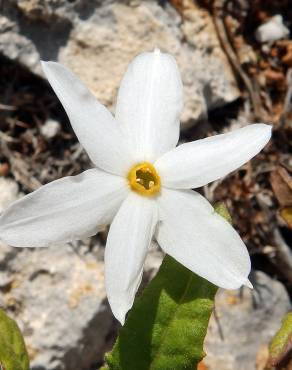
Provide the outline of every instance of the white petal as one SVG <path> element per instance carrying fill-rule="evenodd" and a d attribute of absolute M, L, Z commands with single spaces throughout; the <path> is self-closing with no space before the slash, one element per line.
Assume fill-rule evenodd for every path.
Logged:
<path fill-rule="evenodd" d="M 161 177 L 164 186 L 172 188 L 187 189 L 199 187 L 205 185 L 210 182 L 225 176 L 239 167 L 248 161 L 258 153 L 267 143 L 271 136 L 271 126 L 263 124 L 253 124 L 226 134 L 222 134 L 188 143 L 181 145 L 164 155 L 156 161 L 155 166 Z"/>
<path fill-rule="evenodd" d="M 204 197 L 193 191 L 163 189 L 162 196 L 158 199 L 159 209 L 159 217 L 161 220 L 158 227 L 157 239 L 163 250 L 189 269 L 218 286 L 228 289 L 235 289 L 244 284 L 248 284 L 247 278 L 250 271 L 250 259 L 246 248 L 243 242 L 237 233 L 228 222 L 214 212 L 213 208 Z"/>
<path fill-rule="evenodd" d="M 100 226 L 109 224 L 129 191 L 125 179 L 104 172 L 97 169 L 91 169 L 77 176 L 63 178 L 52 182 L 42 187 L 12 204 L 9 208 L 0 215 L 0 240 L 16 247 L 44 247 L 55 243 L 76 240 L 96 234 Z"/>
<path fill-rule="evenodd" d="M 94 164 L 104 170 L 116 174 L 122 175 L 127 171 L 133 162 L 130 156 L 128 148 L 129 146 L 121 131 L 117 122 L 108 110 L 101 104 L 96 99 L 79 79 L 65 67 L 60 64 L 53 62 L 42 62 L 43 70 L 51 85 L 61 102 L 70 120 L 72 126 L 80 142 L 87 152 Z"/>
<path fill-rule="evenodd" d="M 125 315 L 132 306 L 136 292 L 140 284 L 142 276 L 145 257 L 152 238 L 157 221 L 157 203 L 152 199 L 147 198 L 131 193 L 123 203 L 114 219 L 110 229 L 107 241 L 105 253 L 105 268 L 106 288 L 109 302 L 114 316 L 124 325 Z"/>
<path fill-rule="evenodd" d="M 144 53 L 137 56 L 129 66 L 121 84 L 117 101 L 116 114 L 116 118 L 124 127 L 130 140 L 135 156 L 136 161 L 152 161 L 176 145 L 179 137 L 179 117 L 182 107 L 182 84 L 180 76 L 175 60 L 171 55 L 162 53 L 157 49 L 151 53 Z"/>

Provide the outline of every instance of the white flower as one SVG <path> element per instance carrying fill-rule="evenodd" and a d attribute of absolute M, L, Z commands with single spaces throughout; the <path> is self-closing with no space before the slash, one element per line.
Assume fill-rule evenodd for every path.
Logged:
<path fill-rule="evenodd" d="M 51 85 L 65 108 L 76 134 L 96 167 L 77 176 L 60 179 L 46 185 L 12 204 L 0 217 L 0 239 L 15 247 L 44 247 L 52 244 L 80 239 L 96 234 L 101 226 L 111 223 L 105 254 L 106 289 L 112 310 L 116 318 L 123 324 L 126 313 L 131 307 L 142 276 L 144 260 L 153 235 L 163 250 L 191 270 L 220 287 L 234 290 L 244 284 L 249 285 L 250 260 L 246 247 L 237 233 L 228 222 L 215 213 L 211 205 L 198 193 L 187 189 L 199 187 L 224 176 L 242 165 L 258 153 L 270 139 L 272 127 L 262 124 L 254 124 L 232 132 L 176 146 L 179 136 L 179 117 L 182 107 L 182 84 L 176 63 L 172 56 L 156 50 L 152 53 L 143 53 L 134 59 L 123 78 L 118 95 L 115 118 L 110 113 L 71 72 L 58 63 L 44 61 L 43 69 Z"/>

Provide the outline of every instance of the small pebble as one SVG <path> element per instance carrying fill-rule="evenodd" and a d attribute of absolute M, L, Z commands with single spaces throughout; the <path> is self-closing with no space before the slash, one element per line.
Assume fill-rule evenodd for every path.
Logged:
<path fill-rule="evenodd" d="M 283 17 L 280 15 L 275 15 L 275 16 L 269 19 L 269 20 L 258 27 L 255 33 L 255 37 L 257 41 L 263 43 L 268 42 L 272 42 L 289 36 L 289 30 L 283 23 Z"/>
<path fill-rule="evenodd" d="M 60 123 L 57 121 L 52 119 L 48 119 L 45 123 L 41 128 L 40 130 L 42 135 L 47 139 L 51 139 L 55 137 L 59 132 L 61 128 Z"/>

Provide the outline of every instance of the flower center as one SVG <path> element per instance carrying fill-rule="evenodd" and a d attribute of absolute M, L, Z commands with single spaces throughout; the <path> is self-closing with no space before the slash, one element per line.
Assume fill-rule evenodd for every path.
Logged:
<path fill-rule="evenodd" d="M 128 180 L 132 190 L 138 192 L 140 195 L 149 196 L 156 194 L 160 189 L 161 185 L 160 178 L 156 170 L 152 164 L 147 162 L 143 162 L 132 167 L 128 175 Z"/>

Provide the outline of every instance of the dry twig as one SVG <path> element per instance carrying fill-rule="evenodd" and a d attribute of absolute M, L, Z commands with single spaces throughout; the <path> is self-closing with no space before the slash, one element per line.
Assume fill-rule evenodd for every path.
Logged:
<path fill-rule="evenodd" d="M 225 52 L 233 68 L 240 78 L 244 84 L 248 92 L 253 109 L 254 115 L 255 120 L 260 120 L 263 114 L 261 106 L 261 100 L 259 95 L 258 88 L 256 88 L 255 83 L 252 83 L 248 76 L 244 71 L 241 66 L 239 62 L 236 54 L 231 45 L 229 41 L 224 22 L 224 12 L 223 12 L 225 0 L 215 0 L 213 4 L 213 18 L 216 30 L 223 49 Z"/>

